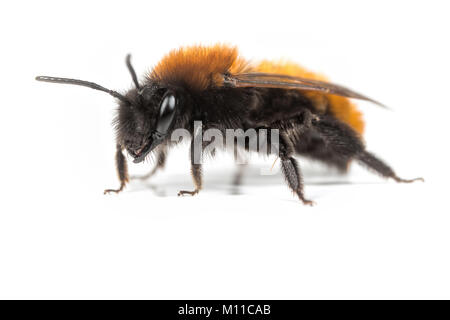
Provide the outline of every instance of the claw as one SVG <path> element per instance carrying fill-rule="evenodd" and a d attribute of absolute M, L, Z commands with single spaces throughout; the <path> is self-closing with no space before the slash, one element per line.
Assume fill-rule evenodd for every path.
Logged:
<path fill-rule="evenodd" d="M 393 177 L 394 180 L 399 183 L 411 183 L 417 181 L 425 182 L 424 178 L 421 177 L 412 179 L 404 179 L 397 177 Z"/>
<path fill-rule="evenodd" d="M 304 198 L 303 193 L 299 191 L 298 190 L 297 195 L 301 201 L 302 201 L 304 205 L 313 206 L 315 205 L 315 202 Z"/>
<path fill-rule="evenodd" d="M 314 201 L 302 199 L 302 201 L 304 205 L 313 206 L 316 204 Z"/>
<path fill-rule="evenodd" d="M 182 196 L 186 194 L 188 194 L 192 196 L 198 193 L 200 191 L 196 189 L 197 190 L 191 191 L 182 190 L 178 192 L 178 196 Z"/>
<path fill-rule="evenodd" d="M 104 195 L 111 193 L 118 193 L 122 191 L 123 190 L 117 189 L 105 189 L 104 191 Z"/>
<path fill-rule="evenodd" d="M 125 185 L 126 184 L 122 183 L 119 189 L 105 189 L 104 191 L 104 195 L 111 193 L 116 193 L 116 194 L 124 190 Z"/>

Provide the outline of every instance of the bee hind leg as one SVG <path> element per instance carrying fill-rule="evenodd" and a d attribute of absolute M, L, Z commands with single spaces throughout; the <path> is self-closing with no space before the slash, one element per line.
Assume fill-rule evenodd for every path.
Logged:
<path fill-rule="evenodd" d="M 408 183 L 416 181 L 423 181 L 423 178 L 407 179 L 403 179 L 397 176 L 393 169 L 374 155 L 364 149 L 365 147 L 357 132 L 356 132 L 347 125 L 337 120 L 328 118 L 324 118 L 317 121 L 313 122 L 314 126 L 325 140 L 330 149 L 343 157 L 349 159 L 353 158 L 363 165 L 386 178 L 391 178 L 398 182 Z"/>
<path fill-rule="evenodd" d="M 391 168 L 381 160 L 374 155 L 367 151 L 363 151 L 356 156 L 357 160 L 364 165 L 380 174 L 382 176 L 387 178 L 391 178 L 399 183 L 410 183 L 416 181 L 420 181 L 424 182 L 424 179 L 420 177 L 412 179 L 402 179 L 396 175 L 392 168 Z"/>

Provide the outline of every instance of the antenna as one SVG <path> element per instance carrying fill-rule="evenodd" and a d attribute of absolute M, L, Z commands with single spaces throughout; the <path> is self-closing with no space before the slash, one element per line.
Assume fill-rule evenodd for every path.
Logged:
<path fill-rule="evenodd" d="M 39 76 L 35 78 L 38 81 L 54 83 L 69 84 L 82 86 L 90 88 L 108 93 L 114 97 L 124 102 L 129 102 L 127 98 L 121 94 L 115 91 L 111 90 L 92 82 L 75 79 L 64 78 L 44 76 Z"/>
<path fill-rule="evenodd" d="M 140 86 L 137 78 L 136 73 L 131 63 L 131 54 L 127 54 L 126 59 L 126 64 L 131 75 L 134 83 L 139 92 L 140 89 Z"/>

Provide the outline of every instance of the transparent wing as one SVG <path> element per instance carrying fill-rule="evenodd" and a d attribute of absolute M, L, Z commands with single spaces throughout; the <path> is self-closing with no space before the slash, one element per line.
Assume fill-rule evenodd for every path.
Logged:
<path fill-rule="evenodd" d="M 260 73 L 254 72 L 256 73 L 245 73 L 230 75 L 223 75 L 224 79 L 224 84 L 234 87 L 261 87 L 270 88 L 295 89 L 321 92 L 327 94 L 337 95 L 340 96 L 368 101 L 387 109 L 387 107 L 381 103 L 357 92 L 342 86 L 328 82 L 292 76 L 280 74 Z"/>

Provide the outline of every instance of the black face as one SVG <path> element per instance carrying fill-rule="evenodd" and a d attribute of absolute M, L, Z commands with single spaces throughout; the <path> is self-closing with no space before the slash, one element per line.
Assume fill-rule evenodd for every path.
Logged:
<path fill-rule="evenodd" d="M 169 89 L 146 86 L 139 89 L 132 89 L 126 95 L 127 101 L 120 102 L 116 124 L 118 143 L 127 150 L 130 155 L 134 157 L 134 163 L 141 162 L 154 148 L 170 138 L 170 134 L 173 129 L 180 112 L 180 97 L 173 91 Z"/>
<path fill-rule="evenodd" d="M 105 92 L 115 97 L 120 101 L 118 113 L 115 123 L 117 134 L 117 142 L 121 147 L 126 149 L 134 158 L 135 163 L 143 161 L 148 154 L 156 147 L 169 139 L 171 132 L 176 125 L 183 126 L 189 120 L 184 116 L 180 116 L 187 110 L 180 110 L 184 105 L 187 97 L 179 87 L 177 90 L 160 87 L 153 83 L 148 83 L 142 87 L 139 83 L 135 71 L 131 64 L 131 56 L 127 54 L 126 63 L 136 88 L 129 91 L 125 96 L 113 90 L 108 89 L 93 82 L 75 79 L 44 76 L 38 76 L 35 80 L 47 82 L 78 85 Z"/>

